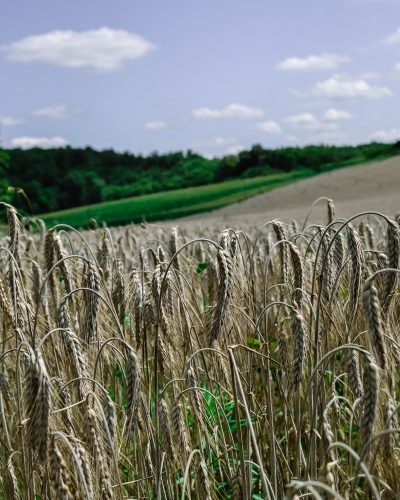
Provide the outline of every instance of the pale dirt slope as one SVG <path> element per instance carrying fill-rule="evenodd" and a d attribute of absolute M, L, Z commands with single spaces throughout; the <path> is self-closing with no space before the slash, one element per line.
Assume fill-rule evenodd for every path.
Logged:
<path fill-rule="evenodd" d="M 275 218 L 285 219 L 290 218 L 302 222 L 312 203 L 322 195 L 333 199 L 339 217 L 349 217 L 363 211 L 379 211 L 391 216 L 400 210 L 400 156 L 378 162 L 336 170 L 294 183 L 211 212 L 188 217 L 184 220 L 201 220 L 205 221 L 216 218 L 226 220 L 234 225 L 235 221 L 260 219 L 261 222 Z M 312 222 L 326 221 L 326 203 L 319 203 L 312 212 Z"/>

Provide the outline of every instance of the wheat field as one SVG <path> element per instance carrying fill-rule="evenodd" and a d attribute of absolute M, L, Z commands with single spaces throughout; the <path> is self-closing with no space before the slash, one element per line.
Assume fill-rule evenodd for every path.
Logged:
<path fill-rule="evenodd" d="M 322 199 L 317 203 L 326 209 L 325 225 L 313 224 L 312 213 L 303 221 L 260 220 L 242 227 L 225 228 L 217 220 L 177 227 L 149 225 L 81 231 L 62 225 L 47 230 L 41 221 L 22 218 L 12 206 L 1 203 L 2 211 L 7 213 L 9 235 L 0 240 L 0 311 L 1 345 L 0 380 L 0 498 L 7 499 L 282 499 L 400 498 L 399 457 L 399 363 L 400 351 L 398 282 L 400 243 L 400 218 L 369 211 L 345 220 L 337 217 L 332 199 Z"/>

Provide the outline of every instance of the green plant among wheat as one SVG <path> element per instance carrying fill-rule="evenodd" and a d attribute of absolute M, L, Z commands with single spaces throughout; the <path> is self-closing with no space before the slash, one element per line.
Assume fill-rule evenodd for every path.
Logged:
<path fill-rule="evenodd" d="M 181 226 L 135 226 L 79 232 L 62 224 L 47 230 L 41 221 L 21 218 L 12 205 L 0 204 L 7 217 L 9 235 L 0 240 L 0 498 L 9 499 L 140 499 L 195 499 L 400 498 L 399 408 L 400 308 L 398 280 L 400 245 L 399 217 L 369 212 L 344 220 L 337 216 L 332 200 L 321 199 L 327 206 L 325 225 L 312 223 L 312 211 L 301 226 L 293 221 L 256 221 L 241 228 L 222 228 L 216 223 Z"/>

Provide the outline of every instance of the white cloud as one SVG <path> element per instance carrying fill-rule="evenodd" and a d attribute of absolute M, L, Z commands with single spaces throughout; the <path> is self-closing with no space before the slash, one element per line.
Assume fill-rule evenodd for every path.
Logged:
<path fill-rule="evenodd" d="M 81 113 L 81 110 L 78 108 L 69 108 L 63 105 L 55 105 L 57 106 L 44 107 L 36 110 L 32 113 L 36 116 L 52 118 L 57 119 L 64 119 Z"/>
<path fill-rule="evenodd" d="M 310 55 L 304 58 L 292 57 L 286 59 L 277 64 L 276 68 L 285 71 L 299 71 L 322 70 L 330 70 L 335 69 L 344 64 L 350 63 L 352 61 L 349 57 L 341 55 L 329 53 L 325 53 L 320 55 Z"/>
<path fill-rule="evenodd" d="M 286 140 L 291 144 L 295 144 L 299 143 L 299 141 L 298 137 L 297 137 L 293 135 L 288 135 L 287 137 L 286 135 Z"/>
<path fill-rule="evenodd" d="M 325 131 L 321 131 L 318 135 L 318 140 L 330 144 L 337 144 L 341 143 L 348 142 L 348 135 L 340 131 L 332 130 L 334 131 L 326 130 Z"/>
<path fill-rule="evenodd" d="M 25 123 L 24 119 L 18 117 L 8 116 L 2 115 L 4 116 L 0 116 L 0 125 L 4 127 L 11 127 Z"/>
<path fill-rule="evenodd" d="M 397 63 L 395 67 L 396 70 L 399 71 L 400 71 L 400 63 Z"/>
<path fill-rule="evenodd" d="M 208 107 L 199 108 L 192 113 L 195 118 L 211 118 L 215 119 L 224 118 L 252 118 L 263 117 L 264 113 L 262 109 L 250 107 L 237 103 L 232 103 L 221 109 L 212 109 Z"/>
<path fill-rule="evenodd" d="M 257 124 L 257 128 L 269 134 L 277 134 L 281 133 L 281 127 L 276 122 L 272 121 L 268 121 L 260 123 Z"/>
<path fill-rule="evenodd" d="M 189 147 L 191 149 L 195 149 L 195 150 L 207 148 L 219 148 L 237 144 L 237 140 L 233 138 L 218 137 L 214 137 L 214 138 L 207 140 L 191 144 Z"/>
<path fill-rule="evenodd" d="M 230 155 L 236 155 L 238 154 L 245 149 L 245 147 L 239 144 L 232 146 L 227 149 L 226 148 L 225 154 Z"/>
<path fill-rule="evenodd" d="M 167 128 L 167 123 L 163 121 L 156 121 L 152 122 L 147 122 L 144 127 L 145 129 L 153 131 L 158 131 L 163 130 Z"/>
<path fill-rule="evenodd" d="M 66 147 L 69 143 L 65 138 L 57 136 L 51 138 L 39 137 L 29 137 L 25 136 L 23 137 L 17 137 L 11 140 L 11 147 L 24 149 L 28 149 L 36 147 L 44 149 Z"/>
<path fill-rule="evenodd" d="M 381 77 L 380 73 L 368 71 L 370 72 L 366 72 L 360 73 L 357 77 L 357 79 L 371 80 L 375 80 L 381 78 Z"/>
<path fill-rule="evenodd" d="M 211 142 L 213 146 L 218 147 L 227 146 L 225 145 L 233 144 L 237 141 L 236 140 L 232 138 L 215 137 Z"/>
<path fill-rule="evenodd" d="M 326 97 L 336 99 L 344 99 L 342 100 L 359 98 L 378 99 L 390 96 L 392 96 L 391 90 L 386 87 L 372 86 L 364 79 L 350 79 L 346 77 L 338 75 L 335 75 L 324 81 L 317 83 L 311 91 L 310 94 L 318 97 Z"/>
<path fill-rule="evenodd" d="M 352 116 L 349 112 L 342 110 L 338 110 L 333 108 L 326 110 L 323 116 L 324 119 L 328 121 L 335 121 L 346 120 L 352 118 Z"/>
<path fill-rule="evenodd" d="M 7 59 L 14 61 L 27 62 L 39 62 L 72 68 L 89 68 L 104 72 L 116 70 L 129 60 L 143 57 L 156 47 L 139 35 L 123 30 L 116 30 L 105 27 L 99 29 L 80 32 L 70 31 L 54 31 L 44 34 L 27 37 L 2 47 L 7 53 Z"/>
<path fill-rule="evenodd" d="M 395 32 L 388 36 L 384 39 L 384 42 L 388 44 L 395 44 L 400 43 L 400 26 Z"/>
<path fill-rule="evenodd" d="M 370 138 L 375 141 L 382 142 L 386 142 L 390 143 L 395 142 L 400 140 L 400 129 L 398 129 L 392 128 L 394 129 L 386 130 L 380 130 L 375 132 L 371 134 Z"/>
<path fill-rule="evenodd" d="M 292 125 L 299 126 L 311 126 L 319 122 L 318 121 L 318 120 L 313 114 L 307 112 L 300 114 L 296 115 L 292 115 L 285 118 L 284 121 Z"/>
<path fill-rule="evenodd" d="M 329 119 L 326 118 L 326 112 L 322 120 L 310 113 L 306 112 L 298 115 L 292 115 L 285 118 L 284 121 L 289 124 L 297 128 L 323 132 L 336 130 L 339 127 L 335 120 Z M 335 110 L 328 110 L 329 115 L 333 115 L 332 111 L 337 111 Z"/>

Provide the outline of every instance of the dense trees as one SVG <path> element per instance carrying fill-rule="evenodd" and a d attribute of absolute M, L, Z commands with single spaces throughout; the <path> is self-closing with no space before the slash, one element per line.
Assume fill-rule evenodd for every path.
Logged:
<path fill-rule="evenodd" d="M 26 150 L 16 149 L 0 150 L 0 198 L 5 199 L 13 190 L 7 190 L 8 186 L 22 189 L 31 202 L 34 213 L 39 213 L 125 197 L 217 182 L 232 178 L 266 175 L 275 172 L 288 172 L 305 168 L 312 169 L 316 172 L 345 163 L 361 161 L 398 153 L 396 145 L 372 144 L 357 146 L 332 146 L 318 145 L 302 147 L 293 147 L 270 150 L 257 145 L 234 156 L 227 156 L 221 159 L 207 159 L 191 151 L 177 152 L 161 155 L 155 152 L 147 156 L 116 152 L 112 150 L 96 151 L 89 147 L 82 149 L 68 147 L 60 149 L 51 149 L 45 150 L 37 148 Z M 27 203 L 21 196 L 13 200 L 20 209 L 27 209 Z"/>
<path fill-rule="evenodd" d="M 11 196 L 8 189 L 8 181 L 7 181 L 9 170 L 10 160 L 10 156 L 8 152 L 0 149 L 0 201 L 8 201 Z"/>

